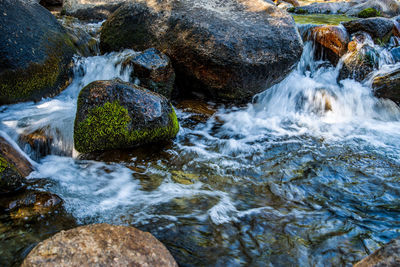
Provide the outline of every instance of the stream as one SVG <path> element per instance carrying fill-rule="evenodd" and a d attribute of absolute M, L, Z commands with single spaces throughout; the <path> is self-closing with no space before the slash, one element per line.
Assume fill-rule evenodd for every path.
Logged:
<path fill-rule="evenodd" d="M 158 145 L 121 151 L 112 151 L 85 156 L 73 151 L 73 128 L 78 92 L 91 81 L 118 78 L 129 82 L 131 69 L 121 69 L 121 59 L 133 50 L 96 56 L 75 58 L 74 80 L 68 88 L 56 97 L 36 103 L 30 102 L 0 107 L 0 134 L 17 142 L 20 135 L 42 129 L 52 138 L 51 155 L 41 158 L 27 146 L 19 146 L 34 162 L 36 169 L 30 176 L 30 180 L 45 179 L 40 188 L 58 194 L 64 201 L 64 206 L 68 219 L 48 219 L 45 225 L 37 222 L 27 222 L 16 227 L 0 218 L 0 265 L 17 264 L 35 244 L 44 238 L 43 229 L 66 229 L 82 224 L 105 222 L 115 224 L 130 225 L 151 233 L 167 246 L 180 266 L 350 266 L 399 234 L 400 228 L 400 142 L 400 109 L 394 102 L 375 98 L 371 91 L 371 81 L 360 83 L 349 79 L 337 82 L 338 68 L 313 59 L 313 45 L 308 41 L 297 68 L 283 81 L 255 97 L 254 102 L 242 107 L 230 107 L 209 103 L 216 112 L 207 120 L 196 120 L 193 113 L 176 109 L 181 128 L 176 140 L 162 148 Z M 384 56 L 388 53 L 381 49 L 380 71 L 400 67 Z"/>

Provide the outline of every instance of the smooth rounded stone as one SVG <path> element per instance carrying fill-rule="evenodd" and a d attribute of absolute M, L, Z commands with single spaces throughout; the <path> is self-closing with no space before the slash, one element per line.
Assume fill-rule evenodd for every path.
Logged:
<path fill-rule="evenodd" d="M 341 22 L 350 35 L 357 32 L 365 32 L 369 34 L 373 39 L 379 39 L 384 42 L 387 42 L 390 38 L 393 32 L 394 25 L 394 21 L 390 19 L 384 18 L 369 18 L 365 19 L 359 19 L 346 22 Z"/>
<path fill-rule="evenodd" d="M 33 167 L 28 160 L 15 149 L 7 140 L 0 136 L 0 193 L 9 193 L 17 190 L 21 188 L 24 184 L 24 178 L 30 174 L 33 171 Z"/>
<path fill-rule="evenodd" d="M 57 94 L 69 84 L 71 76 L 71 63 L 75 48 L 66 31 L 49 11 L 37 3 L 29 1 L 17 0 L 1 0 L 0 6 L 0 104 L 7 104 L 22 101 L 40 100 L 43 96 L 52 96 Z"/>
<path fill-rule="evenodd" d="M 342 80 L 348 78 L 353 79 L 357 81 L 363 81 L 372 71 L 378 67 L 378 53 L 373 46 L 371 46 L 372 41 L 369 35 L 364 33 L 360 33 L 354 35 L 351 42 L 349 42 L 348 47 L 348 53 L 342 57 L 343 64 L 339 72 L 338 80 Z"/>
<path fill-rule="evenodd" d="M 80 152 L 84 153 L 114 149 L 120 149 L 139 146 L 144 144 L 162 141 L 167 141 L 175 137 L 179 130 L 179 124 L 174 109 L 168 100 L 163 96 L 139 86 L 117 79 L 109 81 L 96 81 L 91 83 L 81 90 L 78 100 L 78 104 L 74 130 L 74 139 L 75 149 Z"/>
<path fill-rule="evenodd" d="M 106 19 L 127 0 L 64 0 L 63 11 L 66 15 L 73 16 L 81 20 L 90 21 L 101 21 Z"/>
<path fill-rule="evenodd" d="M 104 23 L 101 31 L 100 48 L 102 52 L 116 51 L 126 48 L 140 51 L 150 47 L 154 47 L 171 57 L 176 74 L 176 83 L 183 93 L 199 92 L 204 93 L 214 98 L 236 102 L 246 102 L 253 96 L 280 81 L 293 69 L 301 56 L 303 45 L 295 24 L 292 17 L 271 3 L 260 0 L 249 1 L 241 0 L 229 0 L 225 1 L 209 0 L 168 0 L 156 3 L 151 0 L 134 0 L 126 3 L 122 6 Z"/>
<path fill-rule="evenodd" d="M 39 216 L 44 216 L 51 213 L 57 209 L 61 207 L 63 202 L 61 198 L 56 195 L 47 192 L 37 191 L 33 191 L 29 190 L 21 193 L 12 197 L 7 204 L 5 208 L 8 213 L 12 219 L 17 220 L 29 220 L 34 219 Z"/>
<path fill-rule="evenodd" d="M 336 65 L 341 57 L 347 52 L 347 46 L 350 40 L 348 33 L 342 27 L 330 25 L 323 25 L 321 26 L 310 28 L 309 39 L 313 40 L 316 45 L 315 53 L 316 58 L 328 59 L 332 63 Z"/>
<path fill-rule="evenodd" d="M 178 266 L 166 247 L 148 232 L 143 232 L 133 227 L 123 226 L 117 226 L 106 224 L 93 224 L 79 227 L 66 231 L 61 231 L 52 237 L 41 242 L 31 251 L 22 263 L 21 267 L 40 266 L 55 266 L 59 267 L 64 266 L 142 266 L 163 267 Z"/>
<path fill-rule="evenodd" d="M 153 47 L 142 52 L 135 53 L 135 54 L 128 57 L 123 63 L 123 67 L 125 68 L 129 66 L 133 68 L 132 76 L 132 80 L 139 79 L 141 86 L 160 94 L 164 96 L 169 99 L 171 96 L 175 80 L 175 74 L 170 58 Z"/>
<path fill-rule="evenodd" d="M 353 267 L 395 267 L 400 266 L 400 239 L 394 239 L 373 253 L 362 260 L 356 263 Z"/>
<path fill-rule="evenodd" d="M 389 99 L 393 101 L 398 104 L 400 104 L 400 69 L 398 69 L 391 72 L 374 78 L 372 86 L 374 90 L 374 93 L 377 97 Z"/>

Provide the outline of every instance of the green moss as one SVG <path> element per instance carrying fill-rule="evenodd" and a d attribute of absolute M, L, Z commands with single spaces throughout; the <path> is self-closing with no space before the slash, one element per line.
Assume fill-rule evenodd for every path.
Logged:
<path fill-rule="evenodd" d="M 73 50 L 73 44 L 66 34 L 62 38 L 55 42 L 55 46 L 59 51 L 52 50 L 47 59 L 42 64 L 32 63 L 27 69 L 21 69 L 5 71 L 0 77 L 0 104 L 6 104 L 30 100 L 38 100 L 45 95 L 47 95 L 56 91 L 60 91 L 66 87 L 67 84 L 64 80 L 64 84 L 60 83 L 61 77 L 67 72 L 63 68 L 63 56 L 61 53 L 66 51 L 58 48 L 67 46 Z"/>
<path fill-rule="evenodd" d="M 7 168 L 9 167 L 9 163 L 7 161 L 4 157 L 0 156 L 0 172 L 2 172 Z"/>
<path fill-rule="evenodd" d="M 329 14 L 330 15 L 324 14 L 309 14 L 307 15 L 293 15 L 293 17 L 296 23 L 301 24 L 314 24 L 321 25 L 325 24 L 330 25 L 337 25 L 341 23 L 342 22 L 354 20 L 354 17 L 350 17 L 345 15 Z"/>
<path fill-rule="evenodd" d="M 365 9 L 359 12 L 357 16 L 360 18 L 362 18 L 377 17 L 381 16 L 380 12 L 377 10 L 373 8 L 369 8 Z"/>
<path fill-rule="evenodd" d="M 129 129 L 132 120 L 127 109 L 120 105 L 118 101 L 111 102 L 107 102 L 102 106 L 91 109 L 85 120 L 76 125 L 74 135 L 75 148 L 79 151 L 84 153 L 103 150 L 131 147 L 147 143 L 174 137 L 179 130 L 179 125 L 174 109 L 169 115 L 169 126 L 152 129 Z"/>
<path fill-rule="evenodd" d="M 287 9 L 287 12 L 292 13 L 294 13 L 296 9 L 293 7 L 291 7 Z"/>
<path fill-rule="evenodd" d="M 300 8 L 297 8 L 294 13 L 299 14 L 308 14 L 308 11 L 304 9 Z"/>

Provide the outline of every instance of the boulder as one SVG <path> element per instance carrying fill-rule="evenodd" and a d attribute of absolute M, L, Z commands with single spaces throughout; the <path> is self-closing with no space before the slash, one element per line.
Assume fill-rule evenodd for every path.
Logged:
<path fill-rule="evenodd" d="M 83 153 L 113 149 L 117 149 L 133 147 L 149 143 L 168 140 L 174 138 L 179 130 L 179 124 L 174 109 L 168 100 L 163 96 L 136 85 L 124 82 L 118 79 L 108 81 L 96 81 L 91 83 L 81 90 L 79 97 L 74 130 L 74 142 L 76 150 Z"/>
<path fill-rule="evenodd" d="M 63 4 L 63 0 L 40 0 L 39 4 L 40 3 L 43 6 L 47 7 L 56 6 L 62 6 Z"/>
<path fill-rule="evenodd" d="M 43 128 L 30 133 L 24 133 L 20 134 L 19 138 L 18 143 L 22 145 L 21 147 L 28 145 L 30 147 L 24 151 L 30 151 L 31 157 L 35 160 L 39 160 L 39 159 L 48 155 L 51 153 L 51 147 L 53 143 L 53 137 L 46 132 L 46 128 Z"/>
<path fill-rule="evenodd" d="M 170 60 L 166 55 L 154 48 L 150 48 L 142 52 L 131 54 L 128 58 L 124 60 L 123 65 L 123 69 L 129 66 L 133 69 L 132 76 L 132 80 L 139 79 L 141 86 L 160 94 L 164 96 L 169 99 L 171 96 L 175 80 L 175 73 Z"/>
<path fill-rule="evenodd" d="M 205 93 L 214 98 L 237 102 L 246 102 L 254 95 L 265 90 L 272 85 L 280 81 L 294 68 L 302 53 L 302 42 L 293 19 L 290 15 L 278 8 L 272 3 L 261 0 L 248 1 L 244 0 L 229 0 L 223 1 L 209 0 L 205 3 L 193 0 L 168 0 L 155 3 L 151 0 L 135 0 L 125 3 L 103 24 L 100 40 L 100 48 L 102 52 L 117 51 L 126 48 L 141 51 L 152 46 L 171 57 L 176 74 L 176 82 L 179 88 L 189 92 L 196 91 Z"/>
<path fill-rule="evenodd" d="M 391 72 L 374 78 L 372 86 L 374 90 L 374 92 L 377 97 L 386 98 L 391 100 L 398 104 L 400 104 L 400 69 L 398 69 Z"/>
<path fill-rule="evenodd" d="M 348 32 L 350 34 L 361 32 L 365 32 L 369 34 L 374 40 L 378 39 L 382 42 L 387 42 L 393 34 L 394 25 L 394 21 L 390 19 L 384 18 L 368 18 L 366 19 L 359 19 L 346 22 L 342 22 L 342 24 Z"/>
<path fill-rule="evenodd" d="M 45 96 L 51 96 L 58 93 L 67 86 L 70 80 L 70 65 L 75 48 L 68 35 L 65 30 L 50 12 L 40 5 L 32 1 L 16 0 L 1 0 L 0 6 L 0 104 L 4 104 L 13 103 L 21 101 L 38 100 Z"/>
<path fill-rule="evenodd" d="M 2 137 L 0 137 L 0 193 L 9 193 L 19 189 L 23 186 L 24 182 L 24 178 L 30 174 L 33 170 L 33 168 L 29 161 L 16 150 L 12 144 Z"/>
<path fill-rule="evenodd" d="M 362 260 L 356 263 L 353 267 L 393 267 L 400 266 L 400 239 L 396 238 L 398 239 L 394 239 L 373 253 Z"/>
<path fill-rule="evenodd" d="M 378 68 L 378 53 L 375 49 L 369 35 L 364 33 L 358 33 L 353 36 L 352 41 L 348 45 L 348 53 L 342 58 L 343 64 L 340 70 L 338 79 L 340 80 L 348 78 L 354 79 L 357 81 L 363 81 L 374 69 Z"/>
<path fill-rule="evenodd" d="M 101 21 L 106 19 L 127 0 L 64 0 L 63 11 L 66 15 L 73 16 L 81 20 L 90 21 Z"/>
<path fill-rule="evenodd" d="M 119 266 L 143 266 L 166 267 L 178 266 L 177 264 L 165 246 L 149 233 L 141 231 L 133 227 L 121 226 L 116 226 L 105 224 L 95 224 L 75 228 L 67 231 L 61 231 L 52 237 L 41 242 L 31 251 L 22 263 L 21 267 L 40 266 Z"/>
<path fill-rule="evenodd" d="M 400 14 L 400 3 L 396 0 L 352 0 L 348 1 L 328 2 L 329 3 L 320 2 L 312 3 L 308 5 L 294 8 L 291 12 L 297 13 L 302 9 L 302 13 L 311 14 L 319 13 L 326 14 L 345 14 L 351 16 L 357 16 L 361 13 L 363 14 L 365 13 L 368 17 L 372 15 L 378 15 L 386 17 L 392 17 Z M 370 9 L 378 12 L 371 13 Z"/>
<path fill-rule="evenodd" d="M 313 40 L 315 44 L 316 50 L 315 48 L 316 58 L 329 59 L 335 66 L 341 57 L 347 52 L 347 46 L 349 42 L 349 36 L 345 29 L 342 28 L 342 27 L 330 25 L 324 25 L 316 27 L 310 29 L 309 39 Z"/>

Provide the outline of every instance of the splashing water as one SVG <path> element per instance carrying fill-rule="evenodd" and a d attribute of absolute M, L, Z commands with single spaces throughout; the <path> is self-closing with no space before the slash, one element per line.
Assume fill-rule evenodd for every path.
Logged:
<path fill-rule="evenodd" d="M 400 167 L 399 149 L 400 127 L 400 110 L 392 101 L 374 98 L 368 81 L 364 84 L 349 79 L 337 83 L 338 69 L 312 59 L 312 44 L 307 42 L 300 64 L 286 79 L 257 96 L 253 103 L 243 108 L 221 108 L 206 122 L 193 125 L 188 113 L 177 111 L 182 128 L 173 144 L 165 148 L 151 148 L 103 153 L 90 160 L 73 157 L 73 124 L 79 91 L 90 82 L 118 77 L 128 82 L 132 69 L 121 70 L 121 58 L 133 51 L 76 59 L 74 82 L 58 97 L 35 103 L 24 103 L 2 107 L 1 117 L 1 130 L 17 141 L 21 134 L 43 129 L 54 139 L 52 154 L 40 160 L 31 178 L 49 178 L 52 182 L 46 188 L 64 199 L 66 208 L 80 223 L 103 222 L 132 225 L 153 233 L 167 246 L 182 266 L 197 265 L 314 266 L 349 265 L 392 238 L 398 236 L 400 212 L 398 201 L 400 190 L 398 183 Z M 388 60 L 380 65 L 380 71 L 393 67 L 393 62 Z"/>

